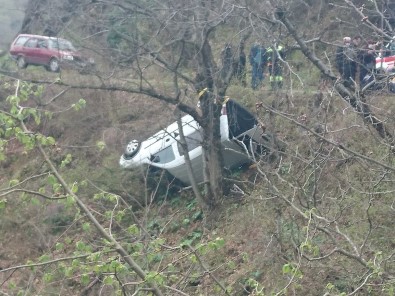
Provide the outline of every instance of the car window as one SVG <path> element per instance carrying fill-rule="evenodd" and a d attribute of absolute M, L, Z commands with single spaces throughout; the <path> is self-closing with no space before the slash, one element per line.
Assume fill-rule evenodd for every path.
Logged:
<path fill-rule="evenodd" d="M 25 47 L 34 48 L 36 48 L 38 43 L 38 40 L 36 38 L 32 38 L 30 39 L 26 42 Z"/>
<path fill-rule="evenodd" d="M 66 51 L 76 51 L 76 50 L 70 41 L 63 39 L 52 39 L 50 40 L 49 41 L 49 47 L 55 49 Z"/>
<path fill-rule="evenodd" d="M 196 131 L 187 136 L 185 136 L 185 138 L 187 145 L 188 152 L 200 146 L 201 146 L 202 138 L 200 131 Z M 178 146 L 179 153 L 180 155 L 184 155 L 183 150 L 179 142 L 178 142 L 177 146 Z"/>
<path fill-rule="evenodd" d="M 39 39 L 38 42 L 38 47 L 41 48 L 47 48 L 48 46 L 47 40 L 43 39 Z"/>
<path fill-rule="evenodd" d="M 175 159 L 175 155 L 173 151 L 173 147 L 171 146 L 168 147 L 151 156 L 151 161 L 155 163 L 167 163 L 172 161 Z"/>
<path fill-rule="evenodd" d="M 56 49 L 58 49 L 58 44 L 57 40 L 51 39 L 48 41 L 49 47 L 49 48 Z"/>
<path fill-rule="evenodd" d="M 29 38 L 25 36 L 21 36 L 15 41 L 15 45 L 20 46 L 21 46 L 26 43 L 26 42 Z"/>

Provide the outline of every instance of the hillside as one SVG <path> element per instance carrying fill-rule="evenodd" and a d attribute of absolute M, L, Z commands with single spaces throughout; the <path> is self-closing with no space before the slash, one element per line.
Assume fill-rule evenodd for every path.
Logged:
<path fill-rule="evenodd" d="M 361 92 L 358 80 L 354 88 L 323 74 L 306 56 L 309 52 L 338 74 L 333 66 L 335 50 L 343 34 L 378 37 L 370 27 L 361 26 L 359 14 L 345 1 L 335 1 L 330 5 L 322 1 L 290 1 L 289 19 L 302 33 L 307 48 L 304 52 L 289 28 L 274 21 L 273 16 L 278 9 L 254 0 L 243 8 L 238 3 L 219 5 L 211 1 L 195 6 L 195 1 L 144 1 L 109 3 L 98 1 L 53 1 L 49 7 L 32 0 L 21 31 L 43 34 L 49 30 L 56 35 L 68 38 L 94 56 L 97 68 L 83 75 L 72 69 L 62 69 L 60 73 L 51 73 L 38 65 L 20 69 L 6 56 L 0 59 L 0 117 L 0 291 L 6 295 L 386 295 L 394 295 L 394 180 L 393 135 L 395 131 L 395 115 L 394 94 L 388 91 L 388 77 L 375 84 L 375 88 Z M 132 139 L 143 140 L 177 119 L 175 110 L 204 112 L 204 107 L 197 109 L 199 87 L 211 83 L 219 101 L 221 90 L 254 113 L 262 125 L 286 145 L 285 150 L 276 150 L 253 160 L 251 165 L 228 172 L 224 183 L 229 187 L 219 205 L 208 210 L 190 187 L 183 188 L 167 174 L 144 169 L 125 171 L 120 169 L 118 162 L 126 143 Z M 262 86 L 255 90 L 250 87 L 252 70 L 247 60 L 246 86 L 228 74 L 221 50 L 230 42 L 237 58 L 237 48 L 244 44 L 246 54 L 257 39 L 268 47 L 272 38 L 282 42 L 287 50 L 283 68 L 283 88 L 272 90 L 267 68 Z M 351 1 L 358 7 L 365 1 Z"/>

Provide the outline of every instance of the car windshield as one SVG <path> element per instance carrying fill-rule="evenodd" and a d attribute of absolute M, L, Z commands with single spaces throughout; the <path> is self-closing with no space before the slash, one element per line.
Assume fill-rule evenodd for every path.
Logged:
<path fill-rule="evenodd" d="M 51 45 L 49 46 L 52 48 L 58 49 L 64 51 L 76 51 L 76 50 L 70 41 L 63 39 L 51 39 L 50 42 Z"/>

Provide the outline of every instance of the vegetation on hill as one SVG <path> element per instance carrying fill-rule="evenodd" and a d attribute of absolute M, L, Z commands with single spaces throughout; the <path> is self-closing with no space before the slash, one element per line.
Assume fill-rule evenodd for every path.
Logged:
<path fill-rule="evenodd" d="M 99 1 L 53 1 L 49 7 L 32 0 L 23 27 L 24 32 L 61 35 L 90 50 L 95 55 L 97 70 L 82 76 L 72 69 L 50 74 L 40 67 L 29 66 L 26 70 L 18 70 L 5 56 L 0 59 L 2 81 L 0 92 L 0 230 L 0 291 L 6 295 L 389 295 L 395 294 L 394 229 L 394 158 L 395 106 L 387 85 L 389 77 L 377 81 L 374 89 L 360 90 L 358 81 L 353 85 L 343 83 L 333 66 L 335 47 L 344 35 L 361 34 L 366 39 L 386 40 L 392 35 L 392 7 L 376 1 L 251 1 L 247 3 L 204 1 L 122 1 L 114 3 Z M 227 194 L 215 196 L 215 207 L 206 207 L 214 193 L 203 186 L 198 187 L 206 201 L 197 200 L 192 190 L 174 186 L 175 180 L 162 171 L 151 175 L 147 169 L 124 172 L 117 165 L 125 143 L 133 137 L 143 139 L 175 120 L 177 108 L 203 120 L 197 106 L 196 92 L 208 86 L 212 95 L 203 98 L 208 114 L 225 95 L 235 98 L 257 115 L 263 127 L 287 145 L 284 151 L 272 150 L 268 155 L 254 159 L 253 164 L 222 175 Z M 262 88 L 255 90 L 245 87 L 227 71 L 220 52 L 228 42 L 234 49 L 245 43 L 246 53 L 256 39 L 268 46 L 280 41 L 287 49 L 287 57 L 283 64 L 285 81 L 283 89 L 271 90 L 267 78 Z"/>

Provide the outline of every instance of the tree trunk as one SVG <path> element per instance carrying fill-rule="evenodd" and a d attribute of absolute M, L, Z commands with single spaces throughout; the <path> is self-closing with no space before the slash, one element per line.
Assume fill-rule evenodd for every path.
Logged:
<path fill-rule="evenodd" d="M 215 104 L 214 95 L 210 92 L 205 92 L 201 97 L 201 105 L 203 117 L 203 144 L 202 146 L 203 150 L 204 172 L 204 178 L 206 186 L 206 200 L 210 207 L 214 208 L 219 204 L 223 194 L 223 166 L 222 147 L 220 131 L 220 125 L 221 105 L 216 103 Z"/>

